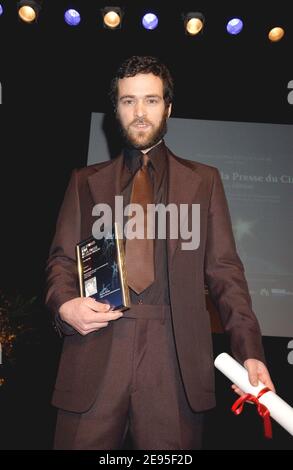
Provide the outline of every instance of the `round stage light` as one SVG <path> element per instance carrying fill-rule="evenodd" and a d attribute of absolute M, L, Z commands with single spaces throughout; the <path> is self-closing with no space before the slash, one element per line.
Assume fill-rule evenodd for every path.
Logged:
<path fill-rule="evenodd" d="M 202 29 L 203 27 L 203 23 L 201 19 L 197 18 L 192 18 L 188 20 L 186 24 L 186 31 L 191 35 L 195 35 L 199 33 Z"/>
<path fill-rule="evenodd" d="M 0 17 L 3 13 L 3 8 L 1 4 L 0 5 Z"/>
<path fill-rule="evenodd" d="M 74 9 L 69 9 L 65 12 L 64 16 L 65 22 L 70 26 L 76 26 L 80 23 L 81 19 L 81 17 L 78 11 Z"/>
<path fill-rule="evenodd" d="M 284 29 L 280 27 L 275 27 L 271 29 L 268 36 L 270 41 L 272 42 L 276 42 L 280 41 L 283 37 L 285 33 Z"/>
<path fill-rule="evenodd" d="M 113 29 L 117 28 L 120 24 L 121 20 L 120 16 L 117 12 L 113 11 L 108 11 L 104 16 L 104 24 L 109 28 Z"/>
<path fill-rule="evenodd" d="M 158 18 L 155 14 L 151 13 L 148 13 L 143 16 L 142 21 L 143 27 L 148 30 L 152 30 L 158 27 Z"/>
<path fill-rule="evenodd" d="M 20 7 L 18 11 L 19 17 L 25 22 L 30 23 L 36 20 L 36 11 L 30 6 L 25 5 L 21 7 Z"/>
<path fill-rule="evenodd" d="M 226 28 L 229 34 L 233 35 L 237 35 L 238 34 L 242 31 L 243 27 L 243 23 L 241 19 L 237 18 L 233 18 L 227 23 L 227 27 Z"/>

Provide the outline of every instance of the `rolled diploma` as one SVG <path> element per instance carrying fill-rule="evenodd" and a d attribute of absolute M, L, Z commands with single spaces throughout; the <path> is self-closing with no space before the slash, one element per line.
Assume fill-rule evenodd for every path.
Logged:
<path fill-rule="evenodd" d="M 258 394 L 265 386 L 262 382 L 258 381 L 258 386 L 252 386 L 249 381 L 247 370 L 227 353 L 222 353 L 217 356 L 214 362 L 215 367 L 218 369 L 244 392 L 257 396 Z M 267 407 L 270 412 L 271 417 L 293 436 L 293 408 L 288 404 L 274 392 L 269 391 L 263 394 L 258 400 Z"/>

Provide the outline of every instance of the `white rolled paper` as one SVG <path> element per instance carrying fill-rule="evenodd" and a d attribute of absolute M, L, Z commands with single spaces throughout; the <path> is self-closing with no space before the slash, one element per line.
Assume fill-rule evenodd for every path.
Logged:
<path fill-rule="evenodd" d="M 266 386 L 259 381 L 257 386 L 252 386 L 249 381 L 247 370 L 227 353 L 222 353 L 216 357 L 214 364 L 217 369 L 218 369 L 244 392 L 256 396 Z M 293 408 L 275 393 L 271 391 L 265 393 L 259 398 L 259 402 L 266 406 L 268 409 L 272 418 L 293 436 Z"/>

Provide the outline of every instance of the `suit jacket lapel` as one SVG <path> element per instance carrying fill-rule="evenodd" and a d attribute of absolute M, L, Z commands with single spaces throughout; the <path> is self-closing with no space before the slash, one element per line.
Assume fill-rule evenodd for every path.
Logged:
<path fill-rule="evenodd" d="M 102 203 L 110 205 L 112 209 L 113 216 L 114 216 L 115 196 L 120 194 L 120 185 L 123 163 L 123 155 L 120 155 L 112 161 L 107 164 L 101 168 L 98 168 L 96 173 L 92 174 L 88 179 L 88 182 L 93 200 L 97 204 Z"/>
<path fill-rule="evenodd" d="M 174 203 L 178 208 L 178 213 L 179 215 L 180 204 L 188 204 L 188 217 L 191 217 L 191 207 L 192 203 L 196 203 L 195 196 L 199 188 L 202 179 L 193 166 L 193 162 L 189 166 L 174 155 L 168 150 L 169 175 L 168 182 L 168 186 L 167 203 Z M 177 239 L 170 239 L 168 235 L 167 244 L 169 266 L 170 266 L 179 243 L 180 239 L 180 226 L 178 222 L 178 229 L 179 233 Z"/>

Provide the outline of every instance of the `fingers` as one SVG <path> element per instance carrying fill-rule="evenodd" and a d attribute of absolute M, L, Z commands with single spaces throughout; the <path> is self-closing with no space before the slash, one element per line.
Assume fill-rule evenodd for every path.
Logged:
<path fill-rule="evenodd" d="M 99 322 L 101 323 L 97 323 L 95 326 L 82 328 L 78 330 L 81 335 L 85 336 L 88 334 L 98 330 L 104 328 L 108 326 L 109 322 Z"/>
<path fill-rule="evenodd" d="M 123 313 L 119 310 L 116 311 L 112 310 L 108 310 L 107 312 L 95 311 L 87 306 L 85 311 L 83 311 L 83 315 L 79 319 L 78 331 L 83 335 L 96 331 L 107 326 L 108 326 L 109 322 L 117 320 L 123 316 Z"/>
<path fill-rule="evenodd" d="M 274 386 L 271 380 L 269 375 L 264 376 L 266 377 L 260 377 L 260 381 L 273 392 L 276 393 L 275 387 Z M 243 396 L 245 394 L 237 385 L 233 384 L 231 387 L 235 393 L 239 395 L 239 396 Z"/>
<path fill-rule="evenodd" d="M 268 371 L 265 371 L 267 372 L 260 375 L 260 379 L 264 384 L 267 388 L 268 387 L 271 391 L 276 392 L 275 388 Z"/>
<path fill-rule="evenodd" d="M 259 360 L 249 359 L 244 362 L 245 369 L 246 368 L 247 369 L 249 381 L 252 386 L 256 386 L 258 385 L 259 375 Z"/>
<path fill-rule="evenodd" d="M 111 306 L 105 303 L 99 302 L 90 297 L 89 297 L 85 299 L 85 305 L 86 305 L 93 310 L 97 312 L 106 312 L 111 310 Z"/>
<path fill-rule="evenodd" d="M 230 387 L 234 390 L 235 393 L 241 397 L 241 396 L 245 395 L 245 392 L 244 392 L 238 387 L 234 384 Z M 253 404 L 253 402 L 249 400 L 247 400 L 247 403 L 252 404 Z"/>
<path fill-rule="evenodd" d="M 253 386 L 257 386 L 258 384 L 258 374 L 257 367 L 253 365 L 249 366 L 248 367 L 248 375 L 250 383 Z"/>
<path fill-rule="evenodd" d="M 106 321 L 119 318 L 122 314 L 123 314 L 121 310 L 112 310 L 110 305 L 103 303 L 95 301 L 94 299 L 89 297 L 90 298 L 85 299 L 86 301 L 84 305 L 86 307 L 92 311 L 87 311 L 87 317 L 89 320 L 92 319 L 96 321 L 97 321 L 97 316 L 92 312 L 95 312 L 99 314 L 98 321 Z"/>
<path fill-rule="evenodd" d="M 258 374 L 256 372 L 252 371 L 253 372 L 249 372 L 249 380 L 251 385 L 254 386 L 258 386 Z"/>
<path fill-rule="evenodd" d="M 234 384 L 230 387 L 234 390 L 234 392 L 240 396 L 243 396 L 244 394 L 244 392 L 238 387 Z"/>
<path fill-rule="evenodd" d="M 89 324 L 99 322 L 106 322 L 114 320 L 116 320 L 124 315 L 121 311 L 116 311 L 110 310 L 107 312 L 94 312 L 90 309 L 86 316 L 85 323 Z"/>
<path fill-rule="evenodd" d="M 81 334 L 87 334 L 100 328 L 107 326 L 109 321 L 116 320 L 124 314 L 119 310 L 112 310 L 108 304 L 98 302 L 91 298 L 79 297 L 63 303 L 59 309 L 59 313 L 62 320 L 67 322 L 71 326 Z"/>
<path fill-rule="evenodd" d="M 260 361 L 253 359 L 249 359 L 244 362 L 244 365 L 248 372 L 249 382 L 250 380 L 251 385 L 256 386 L 259 384 L 259 380 L 267 387 L 274 392 L 275 392 L 275 388 L 270 377 L 269 371 L 268 370 L 265 365 L 265 364 Z"/>

